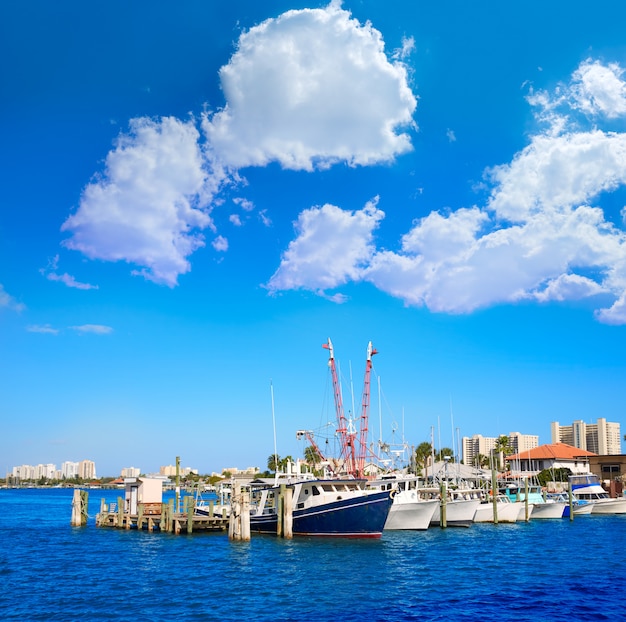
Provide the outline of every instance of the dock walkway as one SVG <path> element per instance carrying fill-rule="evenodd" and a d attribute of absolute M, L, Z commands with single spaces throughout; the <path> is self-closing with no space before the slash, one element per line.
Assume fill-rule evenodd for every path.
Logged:
<path fill-rule="evenodd" d="M 168 503 L 138 503 L 137 513 L 132 514 L 124 509 L 124 501 L 120 498 L 117 503 L 106 503 L 102 498 L 100 511 L 96 516 L 96 526 L 123 529 L 131 529 L 167 532 L 176 534 L 187 533 L 228 531 L 229 525 L 229 518 L 224 510 L 220 513 L 214 512 L 213 503 L 209 501 L 207 513 L 197 513 L 192 498 L 185 505 L 184 511 L 175 512 L 173 499 Z"/>

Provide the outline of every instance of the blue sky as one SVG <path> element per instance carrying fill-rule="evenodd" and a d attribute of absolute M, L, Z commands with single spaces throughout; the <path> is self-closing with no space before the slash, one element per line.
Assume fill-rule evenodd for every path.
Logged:
<path fill-rule="evenodd" d="M 302 455 L 298 428 L 332 435 L 334 417 L 324 342 L 331 337 L 341 369 L 347 411 L 360 402 L 367 342 L 375 346 L 371 423 L 374 438 L 420 444 L 435 426 L 436 445 L 452 445 L 453 437 L 521 432 L 550 443 L 550 422 L 594 421 L 600 416 L 624 424 L 623 376 L 626 339 L 626 41 L 623 34 L 626 6 L 614 1 L 592 10 L 586 4 L 473 2 L 252 2 L 111 2 L 105 4 L 14 2 L 0 6 L 0 188 L 1 466 L 93 459 L 101 476 L 131 465 L 150 472 L 180 456 L 183 464 L 207 472 L 231 466 L 264 466 L 273 449 L 271 382 L 279 455 Z"/>

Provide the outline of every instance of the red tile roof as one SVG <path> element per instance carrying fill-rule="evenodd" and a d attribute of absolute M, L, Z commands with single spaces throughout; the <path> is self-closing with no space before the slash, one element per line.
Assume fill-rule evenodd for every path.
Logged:
<path fill-rule="evenodd" d="M 562 443 L 542 445 L 533 449 L 524 451 L 515 455 L 507 456 L 506 460 L 544 460 L 548 459 L 559 460 L 574 460 L 578 457 L 596 456 L 595 453 Z"/>

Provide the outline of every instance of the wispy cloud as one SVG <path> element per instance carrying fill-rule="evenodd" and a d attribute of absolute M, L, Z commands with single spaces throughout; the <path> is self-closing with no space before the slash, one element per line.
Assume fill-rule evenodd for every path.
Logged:
<path fill-rule="evenodd" d="M 45 334 L 51 334 L 55 335 L 59 334 L 59 330 L 50 326 L 51 325 L 47 324 L 43 325 L 30 325 L 25 328 L 29 332 Z"/>
<path fill-rule="evenodd" d="M 84 325 L 70 326 L 69 328 L 80 333 L 89 333 L 103 335 L 110 334 L 113 332 L 113 328 L 105 325 L 86 324 Z"/>
<path fill-rule="evenodd" d="M 67 286 L 67 287 L 85 290 L 98 289 L 98 285 L 92 285 L 87 283 L 83 283 L 78 281 L 72 276 L 66 273 L 61 274 L 53 273 L 48 273 L 46 276 L 47 279 L 53 281 L 61 282 Z"/>
<path fill-rule="evenodd" d="M 14 311 L 21 312 L 26 308 L 24 304 L 19 302 L 12 296 L 7 293 L 2 284 L 0 284 L 0 308 L 6 308 Z"/>

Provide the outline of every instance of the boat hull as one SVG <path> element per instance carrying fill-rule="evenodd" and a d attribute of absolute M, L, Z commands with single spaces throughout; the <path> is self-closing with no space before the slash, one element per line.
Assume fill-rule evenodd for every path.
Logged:
<path fill-rule="evenodd" d="M 322 505 L 293 511 L 293 524 L 292 529 L 293 535 L 304 536 L 344 537 L 365 538 L 380 538 L 393 501 L 388 491 L 379 491 L 326 503 Z M 276 534 L 278 525 L 277 514 L 272 514 L 258 516 L 254 515 L 250 517 L 250 528 L 252 532 Z"/>
<path fill-rule="evenodd" d="M 497 503 L 497 513 L 498 523 L 514 523 L 517 521 L 520 514 L 520 503 Z M 474 522 L 479 523 L 493 523 L 494 519 L 493 502 L 488 502 L 486 503 L 481 503 L 477 509 L 474 518 Z"/>
<path fill-rule="evenodd" d="M 549 503 L 533 503 L 532 519 L 559 519 L 563 517 L 564 511 L 566 504 L 563 502 L 556 502 L 552 503 L 548 502 Z"/>
<path fill-rule="evenodd" d="M 474 516 L 481 503 L 479 499 L 464 500 L 454 500 L 446 502 L 446 525 L 452 527 L 468 527 L 472 525 L 474 521 Z M 439 526 L 441 521 L 441 514 L 440 505 L 438 504 L 431 520 L 430 526 Z"/>
<path fill-rule="evenodd" d="M 394 498 L 387 520 L 384 526 L 384 530 L 426 530 L 429 526 L 435 511 L 439 504 L 439 500 L 412 500 L 406 501 L 402 499 L 402 493 L 397 493 Z"/>
<path fill-rule="evenodd" d="M 610 498 L 605 500 L 601 499 L 593 502 L 592 514 L 607 515 L 622 514 L 626 514 L 626 499 L 618 498 Z"/>

